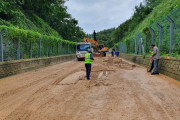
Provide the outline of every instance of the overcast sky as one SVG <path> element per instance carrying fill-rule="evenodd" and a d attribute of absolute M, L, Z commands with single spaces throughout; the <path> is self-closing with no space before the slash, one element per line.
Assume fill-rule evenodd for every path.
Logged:
<path fill-rule="evenodd" d="M 79 26 L 87 33 L 93 33 L 93 32 L 95 29 L 97 33 L 98 32 L 102 30 L 111 28 L 116 27 L 117 27 L 122 23 L 131 17 L 133 13 L 133 9 L 135 6 L 136 5 L 140 5 L 138 4 L 144 0 L 70 0 L 65 3 L 65 6 L 69 7 L 68 8 L 68 13 L 72 15 L 72 17 L 78 20 Z"/>

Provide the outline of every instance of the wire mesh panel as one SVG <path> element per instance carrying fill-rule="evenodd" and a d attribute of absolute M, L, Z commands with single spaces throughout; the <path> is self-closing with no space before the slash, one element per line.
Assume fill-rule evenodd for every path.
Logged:
<path fill-rule="evenodd" d="M 129 40 L 125 40 L 126 42 L 126 52 L 129 53 L 143 54 L 143 49 L 141 48 L 144 48 L 144 53 L 148 53 L 151 49 L 151 44 L 153 43 L 157 46 L 159 47 L 161 53 L 164 54 L 171 54 L 173 53 L 180 54 L 180 6 L 174 9 L 168 14 L 165 16 L 161 18 L 156 22 L 150 25 L 148 29 L 148 31 L 146 27 L 143 31 L 144 32 L 138 32 L 131 38 Z M 120 51 L 124 51 L 124 43 L 120 41 L 119 48 Z M 142 40 L 142 46 L 141 43 L 141 38 Z"/>
<path fill-rule="evenodd" d="M 120 42 L 119 45 L 119 52 L 122 53 L 127 53 L 127 46 L 125 42 Z"/>
<path fill-rule="evenodd" d="M 176 8 L 171 12 L 172 13 L 168 15 L 173 19 L 174 23 L 174 35 L 173 48 L 173 52 L 175 52 L 179 54 L 180 54 L 180 7 Z"/>
<path fill-rule="evenodd" d="M 18 40 L 12 38 L 8 38 L 8 34 L 6 33 L 5 32 L 2 36 L 3 40 L 2 39 L 3 49 L 3 61 L 5 61 L 16 60 L 17 58 L 17 52 L 18 44 Z"/>
<path fill-rule="evenodd" d="M 134 49 L 135 51 L 135 48 L 134 44 L 135 44 L 133 39 L 130 39 L 130 48 L 129 52 L 131 53 L 135 53 Z"/>
<path fill-rule="evenodd" d="M 179 35 L 180 31 L 180 7 L 178 7 L 175 9 L 166 16 L 165 16 L 160 19 L 155 23 L 151 25 L 151 26 L 155 32 L 156 34 L 155 44 L 160 47 L 160 51 L 164 53 L 180 52 L 180 33 Z M 160 32 L 161 32 L 159 28 L 157 26 L 158 23 L 162 28 L 162 44 L 160 41 Z M 172 20 L 173 22 L 173 27 L 170 21 L 168 21 L 168 18 Z M 171 50 L 170 51 L 171 47 L 171 43 L 172 45 L 172 52 L 170 52 Z M 172 30 L 171 28 L 172 26 Z"/>
<path fill-rule="evenodd" d="M 69 54 L 74 54 L 75 52 L 75 48 L 76 44 L 75 42 L 71 42 L 66 40 L 62 40 L 61 38 L 57 38 L 50 36 L 43 36 L 38 33 L 35 33 L 35 32 L 18 29 L 5 27 L 5 32 L 2 32 L 2 29 L 0 25 L 0 62 L 7 61 L 23 59 L 35 58 L 44 57 L 55 56 Z"/>
<path fill-rule="evenodd" d="M 170 41 L 170 31 L 169 33 L 170 25 L 168 21 L 167 21 L 165 17 L 164 17 L 157 22 L 151 25 L 151 27 L 155 32 L 155 45 L 159 47 L 160 47 L 159 41 L 159 31 L 160 33 L 159 29 L 156 24 L 158 23 L 158 24 L 162 26 L 163 30 L 162 35 L 162 43 L 161 48 L 160 48 L 161 52 L 165 53 L 169 53 Z"/>

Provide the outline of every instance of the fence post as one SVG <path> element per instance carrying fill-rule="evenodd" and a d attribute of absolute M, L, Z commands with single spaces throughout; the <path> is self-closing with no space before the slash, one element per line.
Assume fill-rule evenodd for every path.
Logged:
<path fill-rule="evenodd" d="M 143 39 L 141 37 L 141 45 L 143 53 L 144 54 L 145 54 L 143 42 Z"/>
<path fill-rule="evenodd" d="M 47 58 L 48 56 L 48 45 L 47 48 L 47 52 L 46 50 L 47 54 Z"/>
<path fill-rule="evenodd" d="M 162 37 L 163 29 L 161 25 L 157 23 L 158 24 L 156 24 L 159 29 L 159 49 L 161 50 L 162 41 Z"/>
<path fill-rule="evenodd" d="M 120 52 L 122 52 L 123 54 L 122 45 L 122 41 L 120 44 Z"/>
<path fill-rule="evenodd" d="M 152 44 L 156 43 L 155 42 L 155 32 L 154 31 L 150 26 L 149 29 L 152 33 Z"/>
<path fill-rule="evenodd" d="M 137 47 L 136 40 L 137 39 L 133 38 L 135 42 L 135 54 L 137 54 Z"/>
<path fill-rule="evenodd" d="M 70 52 L 69 47 L 69 43 L 68 46 L 68 53 L 67 54 L 71 53 Z"/>
<path fill-rule="evenodd" d="M 32 58 L 32 39 L 30 42 L 30 58 Z"/>
<path fill-rule="evenodd" d="M 137 35 L 139 39 L 138 44 L 137 54 L 139 54 L 140 53 L 141 55 L 141 45 L 140 47 L 141 41 L 140 39 L 141 37 L 139 34 Z"/>
<path fill-rule="evenodd" d="M 17 60 L 20 60 L 20 40 L 18 38 L 17 45 Z"/>
<path fill-rule="evenodd" d="M 131 50 L 132 46 L 131 48 L 132 44 L 131 39 L 130 40 L 130 52 L 131 54 Z"/>
<path fill-rule="evenodd" d="M 146 41 L 145 46 L 145 52 L 148 52 L 148 48 L 147 50 L 148 46 L 147 40 L 148 42 L 147 38 L 148 40 L 148 35 L 145 33 L 144 32 L 145 36 L 145 43 Z"/>
<path fill-rule="evenodd" d="M 39 39 L 39 57 L 41 57 L 41 39 Z"/>
<path fill-rule="evenodd" d="M 174 31 L 174 22 L 168 15 L 166 18 L 170 23 L 170 46 L 169 53 L 171 54 L 173 51 L 173 45 Z"/>
<path fill-rule="evenodd" d="M 133 39 L 131 39 L 131 52 L 132 54 L 134 50 L 133 49 L 133 45 L 134 47 L 133 43 Z"/>
<path fill-rule="evenodd" d="M 0 61 L 1 62 L 5 61 L 4 60 L 3 55 L 4 57 L 3 52 L 3 38 L 2 34 L 4 33 L 0 32 L 0 58 L 1 56 Z"/>
<path fill-rule="evenodd" d="M 63 54 L 62 43 L 62 41 L 60 47 L 61 52 L 61 56 Z"/>
<path fill-rule="evenodd" d="M 59 47 L 58 49 L 59 45 L 59 42 L 57 40 L 57 57 L 59 54 Z"/>
<path fill-rule="evenodd" d="M 143 40 L 140 34 L 138 34 L 139 40 L 139 45 L 140 53 L 141 55 L 141 49 L 144 55 L 145 54 L 143 42 Z M 139 53 L 139 52 L 138 51 L 138 53 Z"/>
<path fill-rule="evenodd" d="M 59 52 L 60 56 L 62 54 L 61 51 L 61 41 L 60 44 L 59 49 L 60 47 Z"/>
<path fill-rule="evenodd" d="M 52 56 L 54 56 L 54 46 L 52 44 Z"/>

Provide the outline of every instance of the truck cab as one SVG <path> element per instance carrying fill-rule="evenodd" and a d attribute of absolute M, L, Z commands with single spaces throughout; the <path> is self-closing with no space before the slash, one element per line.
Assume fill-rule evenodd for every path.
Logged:
<path fill-rule="evenodd" d="M 92 51 L 91 44 L 90 42 L 79 42 L 81 43 L 77 43 L 76 50 L 76 56 L 78 61 L 85 58 L 85 55 L 88 51 L 88 49 L 91 49 Z"/>

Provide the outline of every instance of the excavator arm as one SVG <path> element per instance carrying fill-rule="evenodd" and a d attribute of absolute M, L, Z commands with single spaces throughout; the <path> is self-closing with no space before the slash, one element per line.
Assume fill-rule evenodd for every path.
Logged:
<path fill-rule="evenodd" d="M 93 49 L 94 47 L 94 51 L 102 53 L 108 52 L 108 48 L 106 48 L 105 49 L 104 44 L 98 44 L 98 42 L 94 40 L 90 39 L 84 38 L 84 42 L 89 42 L 94 44 Z"/>
<path fill-rule="evenodd" d="M 98 46 L 98 42 L 94 40 L 90 39 L 88 39 L 84 38 L 84 42 L 88 42 L 93 43 Z"/>

